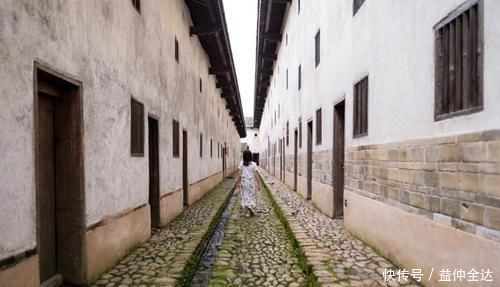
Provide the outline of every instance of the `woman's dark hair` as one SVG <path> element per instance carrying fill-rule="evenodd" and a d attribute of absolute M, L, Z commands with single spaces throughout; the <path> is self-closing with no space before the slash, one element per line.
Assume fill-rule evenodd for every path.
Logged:
<path fill-rule="evenodd" d="M 247 150 L 243 152 L 243 164 L 244 166 L 248 166 L 252 160 L 252 155 L 251 151 Z"/>

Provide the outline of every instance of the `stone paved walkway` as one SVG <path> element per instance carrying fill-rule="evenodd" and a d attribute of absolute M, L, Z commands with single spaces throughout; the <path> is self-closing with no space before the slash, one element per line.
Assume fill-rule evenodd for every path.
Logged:
<path fill-rule="evenodd" d="M 355 238 L 345 230 L 342 220 L 334 220 L 324 215 L 302 197 L 265 171 L 261 169 L 259 171 L 264 181 L 285 214 L 296 237 L 305 253 L 320 283 L 324 286 L 418 286 L 411 282 L 384 281 L 383 272 L 387 269 L 397 270 L 395 266 L 379 255 L 371 248 Z"/>
<path fill-rule="evenodd" d="M 304 275 L 298 264 L 298 260 L 293 253 L 293 248 L 286 234 L 285 230 L 272 208 L 269 197 L 260 189 L 257 193 L 257 201 L 256 216 L 248 218 L 244 216 L 246 211 L 240 205 L 242 195 L 239 195 L 231 216 L 220 252 L 215 265 L 215 270 L 209 286 L 302 286 L 301 282 L 304 282 Z"/>
<path fill-rule="evenodd" d="M 214 189 L 197 202 L 188 208 L 184 212 L 165 227 L 160 230 L 155 230 L 153 235 L 147 242 L 136 249 L 122 260 L 113 268 L 104 274 L 91 286 L 105 286 L 109 287 L 116 286 L 122 287 L 131 286 L 173 286 L 182 275 L 185 265 L 207 231 L 212 220 L 223 203 L 234 185 L 236 179 L 226 179 Z"/>

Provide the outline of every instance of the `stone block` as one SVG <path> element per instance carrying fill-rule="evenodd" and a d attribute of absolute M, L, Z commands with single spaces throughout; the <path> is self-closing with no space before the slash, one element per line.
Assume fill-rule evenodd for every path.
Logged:
<path fill-rule="evenodd" d="M 483 224 L 483 217 L 485 208 L 482 206 L 470 203 L 462 203 L 460 209 L 460 218 L 477 224 Z"/>
<path fill-rule="evenodd" d="M 464 143 L 460 145 L 464 163 L 465 162 L 484 162 L 487 156 L 487 150 L 485 146 L 486 145 L 481 142 L 472 142 L 468 143 Z"/>
<path fill-rule="evenodd" d="M 460 145 L 456 144 L 445 144 L 447 145 L 442 145 L 440 148 L 440 154 L 439 161 L 448 162 L 461 162 L 463 158 L 462 151 Z"/>
<path fill-rule="evenodd" d="M 494 141 L 492 142 L 488 142 L 487 145 L 487 161 L 490 162 L 500 162 L 500 141 Z"/>
<path fill-rule="evenodd" d="M 432 171 L 425 171 L 424 174 L 424 184 L 427 186 L 434 187 L 438 187 L 439 185 L 439 173 Z"/>
<path fill-rule="evenodd" d="M 476 225 L 463 220 L 452 218 L 452 226 L 458 229 L 471 233 L 475 233 L 476 231 Z"/>
<path fill-rule="evenodd" d="M 482 176 L 482 186 L 481 186 L 484 193 L 495 196 L 500 198 L 500 175 L 486 175 Z"/>
<path fill-rule="evenodd" d="M 462 190 L 472 192 L 480 192 L 480 175 L 476 173 L 460 173 L 460 179 Z"/>
<path fill-rule="evenodd" d="M 441 198 L 441 207 L 440 209 L 443 214 L 453 217 L 458 218 L 460 217 L 460 202 L 457 200 L 445 198 Z"/>
<path fill-rule="evenodd" d="M 398 201 L 404 204 L 409 204 L 409 192 L 407 190 L 401 189 L 399 191 L 398 197 Z"/>
<path fill-rule="evenodd" d="M 390 199 L 398 201 L 399 195 L 399 190 L 395 188 L 389 187 L 387 190 L 387 197 Z"/>
<path fill-rule="evenodd" d="M 485 226 L 496 230 L 500 230 L 500 209 L 498 208 L 486 208 L 484 214 L 484 224 Z"/>
<path fill-rule="evenodd" d="M 436 162 L 440 161 L 441 157 L 441 150 L 439 147 L 435 146 L 425 147 L 425 161 L 428 162 Z"/>
<path fill-rule="evenodd" d="M 440 210 L 440 199 L 439 197 L 431 196 L 426 196 L 425 199 L 427 202 L 427 209 L 431 211 L 432 212 L 439 212 Z"/>
<path fill-rule="evenodd" d="M 460 179 L 458 175 L 455 173 L 443 172 L 439 174 L 439 179 L 440 187 L 443 188 L 457 190 L 461 189 L 460 188 Z"/>
<path fill-rule="evenodd" d="M 410 192 L 409 195 L 409 204 L 413 206 L 421 208 L 425 208 L 425 199 L 423 194 L 412 192 Z"/>

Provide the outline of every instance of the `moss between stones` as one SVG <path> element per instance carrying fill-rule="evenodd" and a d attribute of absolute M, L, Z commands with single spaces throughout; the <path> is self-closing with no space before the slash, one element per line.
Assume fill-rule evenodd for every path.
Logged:
<path fill-rule="evenodd" d="M 184 267 L 184 270 L 180 279 L 176 282 L 175 287 L 190 286 L 192 280 L 198 268 L 204 253 L 221 219 L 223 213 L 226 207 L 236 188 L 236 181 L 234 185 L 215 215 L 210 224 L 207 231 L 202 238 Z M 218 187 L 217 185 L 214 189 Z"/>
<path fill-rule="evenodd" d="M 270 198 L 271 204 L 276 214 L 284 228 L 286 232 L 287 236 L 291 243 L 295 254 L 297 256 L 299 265 L 303 271 L 305 276 L 305 286 L 312 287 L 320 286 L 318 279 L 314 273 L 312 267 L 308 262 L 307 258 L 292 230 L 284 213 L 279 205 L 278 205 L 268 187 L 265 183 L 259 172 L 258 174 L 259 182 L 264 189 L 269 198 Z"/>

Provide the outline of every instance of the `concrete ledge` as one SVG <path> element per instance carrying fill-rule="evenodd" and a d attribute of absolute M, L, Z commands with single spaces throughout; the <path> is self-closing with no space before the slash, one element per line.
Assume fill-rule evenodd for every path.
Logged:
<path fill-rule="evenodd" d="M 219 183 L 223 180 L 223 177 L 222 172 L 220 172 L 199 181 L 190 185 L 189 187 L 188 198 L 188 204 L 190 205 L 194 203 L 204 196 L 207 193 Z"/>
<path fill-rule="evenodd" d="M 408 270 L 415 268 L 422 269 L 426 281 L 422 282 L 428 286 L 449 286 L 448 282 L 439 282 L 439 271 L 443 269 L 461 269 L 467 272 L 473 268 L 478 271 L 489 269 L 493 274 L 495 282 L 490 283 L 484 282 L 458 282 L 454 282 L 452 286 L 498 286 L 500 271 L 500 243 L 447 226 L 421 216 L 405 212 L 395 207 L 389 206 L 380 202 L 346 190 L 344 195 L 348 205 L 344 209 L 344 220 L 346 228 L 356 236 L 372 246 L 384 256 Z M 434 268 L 434 275 L 428 280 L 432 268 Z"/>
<path fill-rule="evenodd" d="M 183 193 L 182 189 L 165 195 L 160 199 L 160 223 L 162 226 L 167 224 L 178 215 L 182 213 L 183 209 Z"/>
<path fill-rule="evenodd" d="M 34 255 L 17 264 L 5 269 L 0 270 L 0 287 L 34 287 L 39 286 L 40 283 L 38 261 L 38 255 Z"/>
<path fill-rule="evenodd" d="M 93 282 L 103 272 L 114 264 L 122 257 L 128 253 L 130 249 L 139 244 L 144 242 L 150 237 L 151 231 L 150 206 L 147 205 L 110 222 L 91 230 L 87 231 L 86 236 L 86 254 L 87 282 Z"/>

